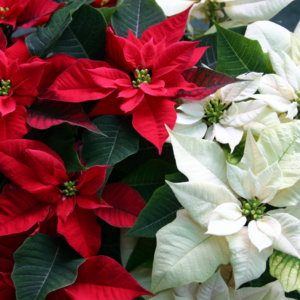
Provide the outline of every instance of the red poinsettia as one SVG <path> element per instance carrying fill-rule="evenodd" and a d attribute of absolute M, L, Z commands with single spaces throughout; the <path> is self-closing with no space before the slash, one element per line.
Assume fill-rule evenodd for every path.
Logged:
<path fill-rule="evenodd" d="M 104 183 L 107 166 L 96 165 L 84 171 L 67 175 L 63 162 L 57 154 L 41 142 L 25 140 L 9 140 L 0 143 L 0 170 L 12 183 L 5 186 L 0 197 L 0 235 L 7 235 L 26 231 L 35 224 L 44 220 L 47 216 L 55 214 L 58 218 L 57 230 L 79 254 L 85 257 L 96 255 L 100 247 L 101 239 L 101 229 L 96 220 L 96 216 L 93 210 L 106 205 L 100 202 L 96 193 Z"/>
<path fill-rule="evenodd" d="M 37 27 L 38 25 L 42 25 L 46 23 L 50 17 L 51 13 L 63 6 L 66 4 L 59 4 L 52 0 L 0 0 L 0 24 L 8 24 L 18 28 L 22 28 Z"/>
<path fill-rule="evenodd" d="M 71 285 L 52 292 L 46 296 L 46 300 L 85 300 L 96 299 L 117 300 L 115 299 L 129 300 L 142 295 L 153 295 L 140 286 L 132 276 L 118 263 L 109 257 L 106 256 L 90 257 L 78 268 L 78 275 L 76 281 Z M 24 241 L 30 234 L 28 231 L 27 233 L 8 236 L 0 238 L 0 300 L 16 300 L 16 291 L 11 276 L 14 265 L 14 259 L 13 255 L 17 248 L 21 246 Z"/>
<path fill-rule="evenodd" d="M 172 129 L 176 120 L 175 103 L 170 98 L 176 96 L 179 90 L 187 90 L 200 89 L 195 84 L 186 82 L 181 73 L 192 66 L 200 59 L 207 47 L 196 48 L 198 42 L 178 42 L 184 33 L 189 11 L 189 10 L 172 17 L 157 25 L 151 27 L 143 33 L 139 41 L 130 30 L 127 39 L 115 36 L 109 27 L 107 34 L 106 60 L 110 65 L 103 63 L 97 67 L 95 62 L 80 60 L 59 76 L 42 98 L 60 101 L 73 102 L 101 99 L 89 116 L 108 115 L 116 115 L 133 114 L 133 125 L 138 132 L 157 147 L 160 152 L 168 134 L 165 128 L 165 123 Z"/>
<path fill-rule="evenodd" d="M 0 116 L 4 116 L 9 113 L 15 111 L 17 104 L 26 105 L 24 106 L 31 105 L 38 94 L 37 87 L 38 86 L 46 65 L 47 63 L 37 58 L 33 58 L 33 59 L 26 63 L 20 64 L 17 59 L 9 63 L 7 58 L 4 52 L 0 49 L 0 81 L 1 85 L 0 90 Z"/>

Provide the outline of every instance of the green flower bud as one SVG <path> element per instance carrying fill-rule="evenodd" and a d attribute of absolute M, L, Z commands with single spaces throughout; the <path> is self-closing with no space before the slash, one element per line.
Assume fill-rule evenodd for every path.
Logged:
<path fill-rule="evenodd" d="M 251 210 L 251 214 L 254 215 L 256 213 L 255 210 Z"/>
<path fill-rule="evenodd" d="M 257 211 L 256 209 L 256 213 L 260 215 L 262 214 L 262 212 L 259 208 Z"/>
<path fill-rule="evenodd" d="M 246 209 L 250 210 L 251 208 L 250 204 L 248 203 L 247 203 L 244 205 Z"/>

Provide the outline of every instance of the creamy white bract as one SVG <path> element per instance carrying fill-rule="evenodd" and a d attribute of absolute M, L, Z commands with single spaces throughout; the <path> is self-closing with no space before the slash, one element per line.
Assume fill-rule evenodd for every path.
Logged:
<path fill-rule="evenodd" d="M 279 125 L 263 130 L 257 143 L 249 130 L 247 134 L 246 146 L 242 159 L 238 165 L 232 165 L 227 162 L 225 154 L 217 143 L 183 135 L 170 131 L 170 134 L 178 169 L 188 177 L 189 181 L 182 183 L 168 183 L 184 209 L 177 212 L 177 218 L 171 223 L 159 230 L 157 234 L 157 244 L 152 275 L 152 289 L 154 293 L 167 289 L 196 282 L 204 282 L 214 275 L 217 268 L 221 265 L 231 264 L 234 277 L 234 283 L 236 289 L 244 283 L 257 278 L 265 271 L 267 259 L 275 249 L 296 257 L 300 259 L 300 229 L 298 216 L 299 212 L 293 214 L 279 208 L 300 203 L 299 195 L 296 199 L 292 197 L 299 188 L 300 167 L 298 163 L 292 165 L 286 161 L 295 162 L 300 152 L 300 125 L 298 121 Z M 237 291 L 242 296 L 242 289 Z"/>
<path fill-rule="evenodd" d="M 264 101 L 256 100 L 241 101 L 253 97 L 259 86 L 262 74 L 258 73 L 250 73 L 243 75 L 237 77 L 243 81 L 228 85 L 220 89 L 215 93 L 204 99 L 199 101 L 186 101 L 177 108 L 177 119 L 174 131 L 183 134 L 200 138 L 204 137 L 208 140 L 216 140 L 223 144 L 229 144 L 232 151 L 240 142 L 246 129 L 251 128 L 256 135 L 259 135 L 262 129 L 268 126 L 279 124 L 279 120 L 275 112 L 269 109 Z"/>

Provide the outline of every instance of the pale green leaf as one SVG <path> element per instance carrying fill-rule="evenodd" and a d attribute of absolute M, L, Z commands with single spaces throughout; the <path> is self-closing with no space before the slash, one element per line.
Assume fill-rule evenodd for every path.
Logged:
<path fill-rule="evenodd" d="M 280 189 L 288 188 L 294 185 L 300 178 L 300 126 L 299 121 L 295 121 L 288 123 L 282 124 L 268 128 L 262 131 L 261 135 L 258 141 L 258 146 L 270 165 L 277 161 L 283 173 L 283 181 Z"/>

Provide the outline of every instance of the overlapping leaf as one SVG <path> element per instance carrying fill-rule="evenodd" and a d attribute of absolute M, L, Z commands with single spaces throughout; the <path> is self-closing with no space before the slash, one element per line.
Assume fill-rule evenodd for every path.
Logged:
<path fill-rule="evenodd" d="M 99 10 L 93 8 L 87 4 L 83 4 L 72 16 L 72 21 L 64 31 L 56 43 L 53 49 L 53 54 L 64 53 L 77 58 L 85 58 L 95 60 L 103 60 L 105 51 L 105 41 L 107 24 L 103 15 Z"/>
<path fill-rule="evenodd" d="M 240 81 L 239 79 L 233 78 L 221 73 L 216 72 L 212 70 L 202 67 L 194 68 L 188 69 L 183 72 L 183 76 L 187 82 L 196 84 L 200 89 L 191 91 L 180 90 L 175 98 L 182 98 L 194 100 L 198 100 L 202 99 L 215 92 L 219 89 L 231 83 L 234 83 Z"/>
<path fill-rule="evenodd" d="M 165 175 L 174 173 L 178 172 L 176 166 L 172 165 L 160 160 L 155 159 L 149 161 L 145 164 L 141 165 L 135 170 L 127 176 L 121 182 L 126 183 L 134 189 L 138 191 L 145 201 L 148 202 L 152 195 L 155 190 L 165 184 Z"/>
<path fill-rule="evenodd" d="M 84 261 L 69 245 L 58 238 L 54 238 L 43 234 L 36 234 L 25 241 L 24 244 L 14 253 L 15 264 L 12 276 L 16 290 L 17 299 L 30 300 L 44 300 L 48 293 L 69 285 L 75 282 L 77 275 L 78 268 Z"/>
<path fill-rule="evenodd" d="M 218 50 L 217 48 L 218 60 L 217 71 L 224 73 L 230 76 L 237 76 L 245 73 L 252 72 L 273 73 L 272 66 L 268 54 L 263 52 L 261 47 L 258 41 L 251 40 L 243 36 L 226 29 L 216 24 L 217 30 L 217 36 Z"/>
<path fill-rule="evenodd" d="M 178 201 L 170 187 L 166 183 L 165 185 L 157 189 L 154 193 L 144 209 L 139 216 L 137 220 L 134 225 L 126 235 L 127 236 L 150 237 L 155 237 L 157 231 L 169 223 L 173 221 L 176 217 L 176 212 L 180 209 L 182 209 L 182 205 Z M 182 182 L 186 181 L 186 177 L 179 173 L 166 176 L 166 179 L 173 182 Z"/>
<path fill-rule="evenodd" d="M 32 56 L 39 56 L 44 59 L 51 51 L 53 47 L 72 20 L 72 14 L 84 4 L 87 0 L 79 0 L 77 1 L 69 1 L 65 8 L 60 9 L 53 14 L 50 18 L 46 26 L 37 28 L 37 31 L 32 34 L 26 38 L 26 44 Z"/>
<path fill-rule="evenodd" d="M 93 122 L 101 132 L 107 136 L 102 136 L 98 134 L 86 131 L 83 135 L 83 141 L 82 156 L 88 167 L 95 165 L 112 165 L 107 171 L 107 175 L 106 179 L 108 179 L 114 165 L 122 160 L 138 151 L 139 143 L 138 135 L 132 126 L 130 118 L 123 118 L 115 116 L 102 116 L 95 119 Z M 102 191 L 98 193 L 101 194 Z"/>
<path fill-rule="evenodd" d="M 59 102 L 47 100 L 41 100 L 34 104 L 28 109 L 27 122 L 30 126 L 39 129 L 46 129 L 51 127 L 65 122 L 73 125 L 82 127 L 96 133 L 101 133 L 99 130 L 90 120 L 80 104 L 76 103 Z"/>
<path fill-rule="evenodd" d="M 112 17 L 112 24 L 115 31 L 117 35 L 121 36 L 126 38 L 128 34 L 128 30 L 131 29 L 133 33 L 136 37 L 140 38 L 143 32 L 147 29 L 152 26 L 160 23 L 165 20 L 165 16 L 161 8 L 157 4 L 155 0 L 124 0 L 122 3 L 122 7 L 117 10 Z"/>

